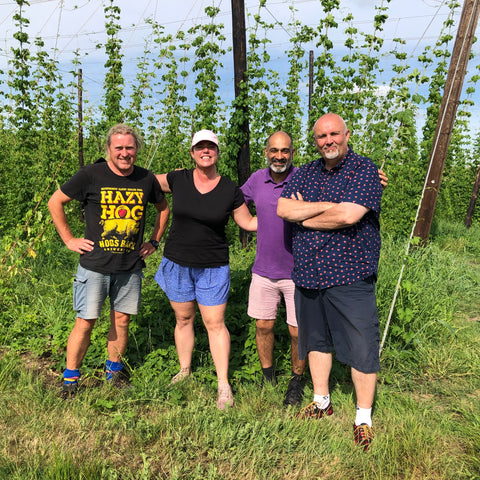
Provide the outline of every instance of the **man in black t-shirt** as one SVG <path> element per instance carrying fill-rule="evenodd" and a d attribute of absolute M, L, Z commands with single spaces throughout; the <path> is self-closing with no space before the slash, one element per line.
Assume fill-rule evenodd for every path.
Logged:
<path fill-rule="evenodd" d="M 67 345 L 66 369 L 63 376 L 62 398 L 69 398 L 77 394 L 80 367 L 89 345 L 92 331 L 106 297 L 109 296 L 111 309 L 110 314 L 111 324 L 107 339 L 108 360 L 106 365 L 107 379 L 115 386 L 126 386 L 126 378 L 123 373 L 122 357 L 127 346 L 130 315 L 138 313 L 144 260 L 158 248 L 158 243 L 166 228 L 169 215 L 168 204 L 154 173 L 135 165 L 136 156 L 141 144 L 141 139 L 134 129 L 119 123 L 110 129 L 106 143 L 107 161 L 86 166 L 75 174 L 53 194 L 48 203 L 54 224 L 66 247 L 80 254 L 80 260 L 74 282 L 73 301 L 77 316 L 75 325 L 70 334 Z M 72 200 L 78 200 L 84 204 L 86 224 L 84 237 L 76 239 L 69 228 L 64 206 Z M 150 242 L 143 242 L 146 208 L 148 203 L 153 203 L 158 211 Z"/>

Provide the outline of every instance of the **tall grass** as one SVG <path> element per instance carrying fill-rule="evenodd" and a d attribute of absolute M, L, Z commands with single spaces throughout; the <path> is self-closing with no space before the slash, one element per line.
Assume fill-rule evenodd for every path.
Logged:
<path fill-rule="evenodd" d="M 254 329 L 245 312 L 249 273 L 254 251 L 232 251 L 232 292 L 226 317 L 232 334 L 231 375 L 237 406 L 224 413 L 215 409 L 215 378 L 203 327 L 198 323 L 193 377 L 173 388 L 166 388 L 170 375 L 178 368 L 173 343 L 173 314 L 152 278 L 158 258 L 148 263 L 142 312 L 136 319 L 128 353 L 134 388 L 126 392 L 114 391 L 99 378 L 105 354 L 103 325 L 101 320 L 86 359 L 84 385 L 77 399 L 65 403 L 58 398 L 64 343 L 74 317 L 64 302 L 69 298 L 70 278 L 75 261 L 70 256 L 45 258 L 22 266 L 13 283 L 0 285 L 11 294 L 1 299 L 2 307 L 0 332 L 3 348 L 0 354 L 0 478 L 17 479 L 274 479 L 480 479 L 479 403 L 480 383 L 480 325 L 478 321 L 480 267 L 477 254 L 480 244 L 478 227 L 466 232 L 461 226 L 438 225 L 428 248 L 412 250 L 385 346 L 373 414 L 376 438 L 367 454 L 353 445 L 354 395 L 347 367 L 335 362 L 330 385 L 335 414 L 319 421 L 299 421 L 295 417 L 296 410 L 281 406 L 288 379 L 288 339 L 282 318 L 277 323 L 276 360 L 279 373 L 279 386 L 260 388 L 258 378 L 259 365 L 252 339 Z M 403 258 L 405 241 L 384 236 L 378 286 L 379 309 L 383 328 Z M 305 402 L 310 401 L 313 393 L 310 381 L 306 388 Z"/>

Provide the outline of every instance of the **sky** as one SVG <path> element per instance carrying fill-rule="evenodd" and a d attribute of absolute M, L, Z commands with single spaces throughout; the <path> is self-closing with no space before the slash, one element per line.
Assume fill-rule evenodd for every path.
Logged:
<path fill-rule="evenodd" d="M 30 6 L 24 8 L 30 21 L 28 32 L 31 37 L 40 36 L 48 41 L 49 45 L 57 48 L 60 56 L 71 55 L 75 49 L 83 49 L 93 56 L 96 50 L 94 46 L 105 38 L 103 7 L 105 0 L 29 0 Z M 148 28 L 145 23 L 145 18 L 150 18 L 165 26 L 169 31 L 186 30 L 194 24 L 206 19 L 204 11 L 206 6 L 212 5 L 213 0 L 116 0 L 115 4 L 121 8 L 121 22 L 125 46 L 132 51 L 143 48 L 143 35 Z M 439 26 L 444 19 L 448 9 L 441 6 L 446 0 L 391 0 L 388 5 L 390 18 L 387 22 L 386 39 L 401 36 L 414 45 L 422 36 L 426 39 L 435 39 Z M 287 22 L 291 15 L 291 5 L 297 10 L 296 17 L 305 24 L 316 25 L 321 11 L 319 0 L 268 0 L 266 6 L 267 15 L 266 19 L 272 22 Z M 371 27 L 376 4 L 380 4 L 382 0 L 341 0 L 339 19 L 351 10 L 359 28 L 365 30 Z M 0 48 L 11 46 L 12 35 L 16 30 L 12 18 L 18 7 L 14 0 L 0 0 Z M 221 9 L 219 20 L 225 23 L 227 36 L 231 31 L 231 0 L 215 0 L 214 4 Z M 247 24 L 258 8 L 259 0 L 244 0 Z M 287 42 L 291 33 L 281 27 L 277 27 L 279 42 Z M 429 22 L 433 22 L 428 29 Z"/>
<path fill-rule="evenodd" d="M 71 61 L 74 51 L 78 50 L 81 54 L 84 79 L 90 103 L 95 104 L 100 98 L 104 74 L 105 52 L 95 46 L 106 41 L 105 24 L 103 7 L 107 0 L 29 0 L 30 6 L 25 7 L 25 15 L 30 21 L 27 31 L 31 41 L 38 36 L 43 39 L 64 72 L 72 71 Z M 116 0 L 115 4 L 121 8 L 121 37 L 123 41 L 124 65 L 123 73 L 127 83 L 134 78 L 137 59 L 142 55 L 150 27 L 144 20 L 149 18 L 164 26 L 166 32 L 186 31 L 193 25 L 206 20 L 204 8 L 213 4 L 222 10 L 217 20 L 225 25 L 226 46 L 231 45 L 231 0 Z M 444 0 L 383 0 L 383 4 L 388 7 L 388 19 L 384 28 L 385 49 L 394 48 L 393 38 L 400 37 L 406 41 L 405 52 L 413 58 L 420 54 L 425 44 L 433 44 L 438 37 L 438 33 L 448 13 Z M 323 12 L 319 0 L 267 0 L 265 13 L 261 16 L 267 21 L 278 24 L 271 36 L 272 43 L 270 47 L 273 61 L 283 59 L 293 32 L 288 29 L 288 23 L 292 16 L 292 6 L 295 10 L 295 18 L 305 25 L 316 26 Z M 341 0 L 339 10 L 335 12 L 336 19 L 340 22 L 349 11 L 353 14 L 354 24 L 359 31 L 368 32 L 373 28 L 373 17 L 377 12 L 374 6 L 382 4 L 382 0 Z M 11 48 L 15 44 L 12 35 L 18 30 L 13 21 L 13 15 L 19 10 L 15 0 L 0 0 L 0 68 L 4 68 Z M 258 9 L 259 0 L 244 0 L 247 26 Z M 233 94 L 233 70 L 223 77 L 221 88 Z M 473 46 L 474 53 L 480 54 L 480 46 Z M 339 46 L 343 43 L 341 38 L 335 39 Z M 476 64 L 472 63 L 470 69 Z"/>

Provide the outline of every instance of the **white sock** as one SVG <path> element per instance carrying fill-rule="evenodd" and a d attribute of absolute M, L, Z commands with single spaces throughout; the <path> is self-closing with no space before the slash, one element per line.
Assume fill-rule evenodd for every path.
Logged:
<path fill-rule="evenodd" d="M 357 405 L 356 410 L 356 415 L 355 424 L 358 426 L 364 423 L 370 426 L 371 428 L 372 424 L 371 413 L 372 409 L 370 407 L 369 409 L 361 408 Z"/>
<path fill-rule="evenodd" d="M 320 395 L 314 394 L 314 398 L 313 401 L 319 404 L 320 408 L 324 409 L 325 408 L 330 404 L 330 396 L 329 394 L 325 395 Z"/>

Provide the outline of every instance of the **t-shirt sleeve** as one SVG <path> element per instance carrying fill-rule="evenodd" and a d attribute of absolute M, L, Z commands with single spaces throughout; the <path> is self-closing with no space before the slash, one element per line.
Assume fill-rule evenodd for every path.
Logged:
<path fill-rule="evenodd" d="M 193 169 L 185 169 L 180 169 L 174 170 L 167 173 L 166 178 L 170 190 L 173 194 L 175 187 L 175 185 L 178 184 L 180 188 L 184 188 L 185 184 L 184 182 L 189 182 L 193 173 Z"/>
<path fill-rule="evenodd" d="M 171 192 L 172 191 L 173 192 L 175 181 L 177 177 L 177 171 L 172 171 L 167 173 L 166 179 L 169 186 Z"/>
<path fill-rule="evenodd" d="M 237 209 L 238 208 L 244 203 L 245 203 L 245 199 L 241 189 L 235 184 L 234 197 L 234 201 L 233 210 Z"/>
<path fill-rule="evenodd" d="M 380 208 L 382 189 L 378 174 L 378 170 L 374 163 L 368 159 L 363 159 L 359 166 L 355 169 L 355 173 L 349 182 L 348 187 L 342 199 L 345 202 L 349 202 L 364 206 L 378 213 L 380 212 Z"/>
<path fill-rule="evenodd" d="M 82 169 L 75 173 L 68 181 L 61 185 L 60 189 L 64 194 L 73 199 L 80 201 L 84 201 L 86 198 L 86 188 L 89 183 L 88 175 L 84 167 Z"/>
<path fill-rule="evenodd" d="M 152 189 L 149 201 L 152 203 L 157 204 L 162 202 L 165 197 L 164 193 L 161 188 L 160 184 L 154 174 L 150 172 L 149 174 L 152 178 Z"/>

